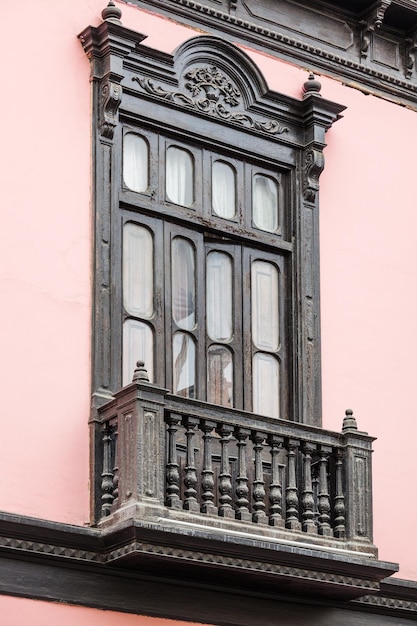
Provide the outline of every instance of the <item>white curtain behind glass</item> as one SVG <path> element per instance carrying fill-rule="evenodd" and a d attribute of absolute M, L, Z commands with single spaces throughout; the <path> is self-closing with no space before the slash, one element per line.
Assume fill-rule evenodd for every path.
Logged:
<path fill-rule="evenodd" d="M 171 146 L 168 148 L 166 156 L 166 190 L 167 198 L 176 204 L 187 207 L 192 205 L 193 201 L 194 187 L 194 182 L 193 161 L 191 155 L 185 150 Z"/>
<path fill-rule="evenodd" d="M 124 322 L 123 329 L 123 386 L 129 384 L 132 380 L 133 373 L 138 360 L 144 361 L 148 374 L 150 382 L 153 383 L 154 366 L 153 343 L 153 333 L 151 328 L 145 323 L 132 319 L 128 319 Z"/>
<path fill-rule="evenodd" d="M 221 161 L 214 161 L 212 168 L 212 207 L 214 211 L 218 216 L 229 219 L 233 218 L 235 215 L 235 173 L 232 167 Z"/>
<path fill-rule="evenodd" d="M 123 149 L 123 178 L 126 185 L 132 190 L 138 192 L 145 192 L 148 186 L 148 179 L 149 175 L 148 170 L 148 143 L 141 137 L 132 133 L 127 133 L 124 138 Z"/>
<path fill-rule="evenodd" d="M 255 175 L 253 181 L 253 219 L 256 226 L 260 229 L 269 232 L 276 232 L 278 225 L 277 187 L 275 181 L 268 177 L 260 175 Z"/>
<path fill-rule="evenodd" d="M 195 258 L 193 246 L 186 240 L 176 237 L 172 243 L 172 314 L 174 322 L 181 328 L 191 330 L 195 325 Z"/>
<path fill-rule="evenodd" d="M 192 398 L 196 397 L 195 382 L 195 353 L 196 353 L 194 340 L 186 334 L 181 332 L 176 332 L 173 338 L 173 392 L 184 397 L 188 397 Z"/>
<path fill-rule="evenodd" d="M 230 257 L 225 253 L 213 251 L 208 254 L 207 259 L 206 307 L 207 317 L 207 332 L 212 340 L 227 341 L 231 339 L 233 331 L 232 312 L 233 301 L 232 294 L 232 262 Z"/>

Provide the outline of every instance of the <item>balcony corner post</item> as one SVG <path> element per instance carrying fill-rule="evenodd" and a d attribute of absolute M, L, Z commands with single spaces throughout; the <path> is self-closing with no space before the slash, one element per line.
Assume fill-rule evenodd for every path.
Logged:
<path fill-rule="evenodd" d="M 150 384 L 144 363 L 139 361 L 135 370 L 132 383 L 126 386 L 114 394 L 115 399 L 111 402 L 112 419 L 117 429 L 117 449 L 115 453 L 117 460 L 117 507 L 112 507 L 113 520 L 135 517 L 143 519 L 148 519 L 159 515 L 163 512 L 165 496 L 165 429 L 164 414 L 166 390 Z M 106 413 L 106 404 L 100 410 L 102 423 L 106 424 L 108 417 Z"/>
<path fill-rule="evenodd" d="M 370 544 L 369 549 L 377 555 L 377 549 L 372 545 L 373 537 L 372 500 L 372 443 L 374 439 L 366 433 L 358 431 L 357 424 L 352 412 L 349 408 L 345 414 L 342 431 L 342 437 L 344 449 L 343 460 L 343 480 L 345 504 L 346 530 L 346 539 L 353 547 L 361 545 L 365 542 Z"/>

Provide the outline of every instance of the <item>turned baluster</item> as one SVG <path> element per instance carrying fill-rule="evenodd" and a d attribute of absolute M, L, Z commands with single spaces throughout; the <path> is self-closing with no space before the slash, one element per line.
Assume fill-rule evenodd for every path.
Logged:
<path fill-rule="evenodd" d="M 235 436 L 237 440 L 238 452 L 238 471 L 236 491 L 236 518 L 243 521 L 251 521 L 252 517 L 249 508 L 249 493 L 246 460 L 246 440 L 250 434 L 249 430 L 242 428 L 237 428 L 235 432 Z"/>
<path fill-rule="evenodd" d="M 305 442 L 302 449 L 304 455 L 303 460 L 303 472 L 304 480 L 302 498 L 302 531 L 310 533 L 317 533 L 317 527 L 314 518 L 314 502 L 311 465 L 311 455 L 316 449 L 316 445 L 311 443 Z"/>
<path fill-rule="evenodd" d="M 111 432 L 107 423 L 103 428 L 102 440 L 103 444 L 103 471 L 101 475 L 102 479 L 101 485 L 102 495 L 101 499 L 102 503 L 102 515 L 106 516 L 110 515 L 113 501 L 114 500 L 113 491 L 113 474 L 111 470 Z"/>
<path fill-rule="evenodd" d="M 166 495 L 167 506 L 178 509 L 181 508 L 181 501 L 179 496 L 180 490 L 180 483 L 179 466 L 177 460 L 176 437 L 177 427 L 181 419 L 181 416 L 176 414 L 169 414 L 166 419 L 168 426 L 168 457 L 166 477 L 167 482 Z"/>
<path fill-rule="evenodd" d="M 298 491 L 296 477 L 296 456 L 299 444 L 299 441 L 290 439 L 287 445 L 288 453 L 287 457 L 288 461 L 288 482 L 286 490 L 286 528 L 294 530 L 301 530 L 301 525 L 299 521 L 298 504 Z"/>
<path fill-rule="evenodd" d="M 330 524 L 330 509 L 331 511 L 328 481 L 328 459 L 331 452 L 331 448 L 327 446 L 321 446 L 319 464 L 319 483 L 318 504 L 319 518 L 318 516 L 319 528 L 319 534 L 325 536 L 330 536 L 333 534 Z"/>
<path fill-rule="evenodd" d="M 219 500 L 219 516 L 231 518 L 234 518 L 234 511 L 232 507 L 232 486 L 230 470 L 229 453 L 228 447 L 233 429 L 233 427 L 228 425 L 222 424 L 217 429 L 218 434 L 220 435 L 221 453 L 221 461 L 219 479 L 219 491 L 220 495 Z"/>
<path fill-rule="evenodd" d="M 283 443 L 283 437 L 273 435 L 269 435 L 268 442 L 271 448 L 270 450 L 271 458 L 271 482 L 269 491 L 270 507 L 270 512 L 269 523 L 271 526 L 282 527 L 284 526 L 284 521 L 282 517 L 282 489 L 280 477 L 279 457 L 279 453 Z"/>
<path fill-rule="evenodd" d="M 342 477 L 343 461 L 342 463 L 343 454 L 341 449 L 338 449 L 336 453 L 336 491 L 334 507 L 335 520 L 334 521 L 334 536 L 340 538 L 345 538 L 346 534 L 345 523 L 345 507 L 343 490 Z"/>
<path fill-rule="evenodd" d="M 119 479 L 118 456 L 118 428 L 117 423 L 114 427 L 112 434 L 113 452 L 113 499 L 114 497 L 113 506 L 117 508 L 119 493 Z"/>
<path fill-rule="evenodd" d="M 186 453 L 186 463 L 184 477 L 184 483 L 185 487 L 184 496 L 184 509 L 191 511 L 200 511 L 200 507 L 197 501 L 197 492 L 196 488 L 197 484 L 197 477 L 195 465 L 195 456 L 193 439 L 195 434 L 195 429 L 199 422 L 199 419 L 188 417 L 184 419 L 184 425 L 186 429 L 187 448 Z"/>
<path fill-rule="evenodd" d="M 258 432 L 254 432 L 252 436 L 252 441 L 254 442 L 255 462 L 255 478 L 253 484 L 253 509 L 254 509 L 252 518 L 255 523 L 262 524 L 268 524 L 268 519 L 265 513 L 265 496 L 266 494 L 264 486 L 263 472 L 262 457 L 263 443 L 266 437 L 263 433 Z"/>
<path fill-rule="evenodd" d="M 217 515 L 217 508 L 214 503 L 215 498 L 214 489 L 215 485 L 214 480 L 214 472 L 212 468 L 211 443 L 212 436 L 211 433 L 216 426 L 215 422 L 211 422 L 206 420 L 201 423 L 201 428 L 203 432 L 204 451 L 203 455 L 202 486 L 202 501 L 201 512 L 208 514 Z"/>
<path fill-rule="evenodd" d="M 314 504 L 314 523 L 318 529 L 318 518 L 319 514 L 318 509 L 318 499 L 319 485 L 319 481 L 318 472 L 319 474 L 318 462 L 314 462 L 312 465 L 312 484 Z"/>

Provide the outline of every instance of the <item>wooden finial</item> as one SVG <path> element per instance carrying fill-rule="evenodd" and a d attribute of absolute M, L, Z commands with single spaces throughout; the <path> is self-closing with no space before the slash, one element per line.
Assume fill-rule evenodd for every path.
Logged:
<path fill-rule="evenodd" d="M 345 416 L 343 421 L 342 432 L 350 431 L 354 430 L 356 431 L 358 430 L 356 420 L 351 409 L 347 409 L 345 412 Z"/>
<path fill-rule="evenodd" d="M 122 15 L 122 11 L 116 7 L 113 0 L 109 0 L 107 7 L 101 13 L 103 20 L 109 22 L 117 24 L 122 25 L 122 23 L 120 19 Z"/>
<path fill-rule="evenodd" d="M 137 361 L 137 367 L 135 368 L 133 377 L 132 382 L 148 382 L 149 384 L 149 379 L 147 371 L 144 365 L 145 365 L 143 361 Z"/>
<path fill-rule="evenodd" d="M 321 89 L 321 83 L 315 79 L 315 76 L 313 72 L 310 72 L 308 80 L 303 84 L 303 99 L 304 99 L 313 94 L 321 97 L 320 91 Z"/>

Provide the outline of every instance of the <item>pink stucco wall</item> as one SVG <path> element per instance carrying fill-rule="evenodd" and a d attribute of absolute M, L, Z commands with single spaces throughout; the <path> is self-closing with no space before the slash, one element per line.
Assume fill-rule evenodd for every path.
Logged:
<path fill-rule="evenodd" d="M 0 596 L 0 608 L 1 622 L 3 626 L 21 626 L 26 623 L 32 626 L 50 626 L 56 624 L 63 626 L 73 626 L 77 624 L 83 624 L 91 626 L 194 626 L 189 622 L 163 619 L 88 608 L 12 597 Z"/>
<path fill-rule="evenodd" d="M 88 521 L 88 429 L 90 378 L 91 245 L 90 200 L 90 116 L 89 63 L 76 37 L 87 24 L 98 25 L 105 2 L 101 0 L 43 1 L 8 3 L 2 10 L 1 31 L 3 82 L 8 91 L 3 103 L 1 178 L 3 243 L 0 247 L 0 276 L 2 293 L 1 322 L 2 448 L 3 483 L 0 492 L 0 509 L 81 525 Z M 417 504 L 412 497 L 416 432 L 414 390 L 417 373 L 417 339 L 413 331 L 417 310 L 415 179 L 411 139 L 417 132 L 417 113 L 347 87 L 337 81 L 321 77 L 323 95 L 348 106 L 343 118 L 329 131 L 325 170 L 321 178 L 321 252 L 324 427 L 339 430 L 345 408 L 353 407 L 360 428 L 378 437 L 374 455 L 374 487 L 375 539 L 381 558 L 401 562 L 400 576 L 417 579 L 416 555 L 409 545 L 417 524 Z M 148 35 L 146 45 L 170 52 L 196 32 L 121 3 L 124 24 Z M 271 88 L 299 98 L 307 72 L 245 48 L 263 72 Z M 11 25 L 18 25 L 20 46 Z"/>

